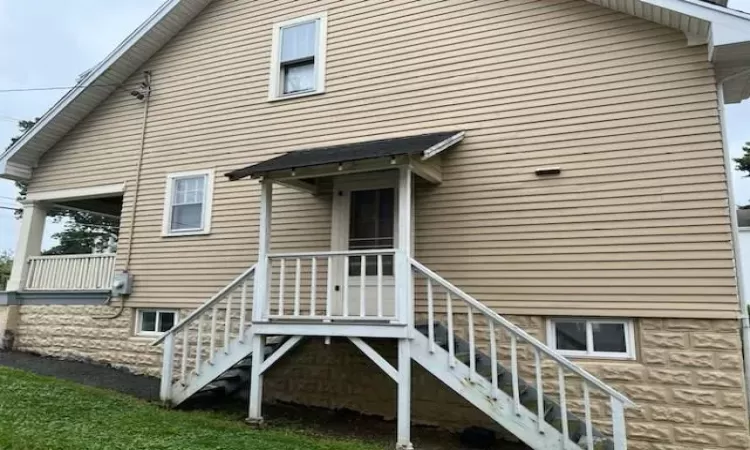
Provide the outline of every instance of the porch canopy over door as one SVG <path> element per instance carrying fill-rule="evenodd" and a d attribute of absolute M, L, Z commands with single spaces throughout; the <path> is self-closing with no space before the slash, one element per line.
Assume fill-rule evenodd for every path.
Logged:
<path fill-rule="evenodd" d="M 276 157 L 242 168 L 230 172 L 225 175 L 231 180 L 237 180 L 248 177 L 261 178 L 313 193 L 318 192 L 318 183 L 317 179 L 349 173 L 366 172 L 394 168 L 408 164 L 415 174 L 432 183 L 440 183 L 442 179 L 442 172 L 440 164 L 440 153 L 461 141 L 464 136 L 464 131 L 448 131 L 434 133 L 360 142 L 292 151 Z"/>
<path fill-rule="evenodd" d="M 459 143 L 464 137 L 464 131 L 449 131 L 387 139 L 366 141 L 294 151 L 227 173 L 229 180 L 237 180 L 249 177 L 261 180 L 260 211 L 260 224 L 254 298 L 253 313 L 254 321 L 292 320 L 303 317 L 308 321 L 366 320 L 370 319 L 401 326 L 407 325 L 412 320 L 410 294 L 410 263 L 412 238 L 413 174 L 431 183 L 437 184 L 442 181 L 441 153 Z M 272 207 L 272 188 L 275 183 L 313 194 L 327 194 L 334 186 L 343 196 L 343 191 L 367 194 L 388 193 L 389 198 L 391 225 L 395 228 L 389 236 L 392 248 L 353 248 L 349 245 L 336 245 L 336 234 L 332 235 L 332 251 L 269 254 Z M 332 222 L 332 234 L 343 225 L 348 231 L 351 221 L 350 208 L 336 208 L 334 203 Z M 340 207 L 343 197 L 334 196 Z M 302 286 L 303 280 L 311 282 L 309 287 Z M 389 179 L 389 186 L 381 185 Z M 318 304 L 324 299 L 325 305 Z"/>

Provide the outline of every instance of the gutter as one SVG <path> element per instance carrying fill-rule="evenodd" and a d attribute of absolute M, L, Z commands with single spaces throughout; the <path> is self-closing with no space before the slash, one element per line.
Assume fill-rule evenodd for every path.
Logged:
<path fill-rule="evenodd" d="M 750 413 L 750 324 L 748 304 L 744 294 L 745 284 L 739 240 L 739 229 L 737 217 L 737 210 L 734 193 L 732 161 L 727 136 L 724 95 L 723 89 L 724 83 L 736 77 L 750 74 L 750 70 L 745 70 L 723 79 L 717 82 L 717 88 L 718 108 L 724 160 L 728 192 L 728 198 L 732 245 L 735 267 L 735 276 L 737 284 L 737 296 L 739 304 L 741 327 L 740 332 L 742 344 L 746 403 L 748 413 Z"/>

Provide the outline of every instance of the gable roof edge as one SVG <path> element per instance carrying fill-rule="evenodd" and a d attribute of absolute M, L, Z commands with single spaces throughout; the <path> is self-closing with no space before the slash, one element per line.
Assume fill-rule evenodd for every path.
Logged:
<path fill-rule="evenodd" d="M 61 125 L 66 129 L 60 137 L 46 136 L 48 140 L 55 141 L 51 144 L 40 144 L 48 148 L 40 152 L 40 156 L 78 123 L 123 83 L 143 64 L 161 48 L 206 6 L 212 0 L 167 0 L 101 61 L 87 72 L 83 78 L 50 108 L 46 111 L 35 125 L 25 133 L 12 145 L 0 154 L 0 178 L 19 180 L 29 179 L 33 164 L 11 161 L 34 139 L 46 138 L 40 135 L 69 107 L 86 96 L 91 97 L 96 106 L 75 115 L 71 126 Z M 143 57 L 134 59 L 131 65 L 138 66 L 125 75 L 119 74 L 116 82 L 103 84 L 98 82 L 108 71 L 166 20 L 171 20 L 170 26 L 171 33 L 158 33 L 154 48 L 143 53 Z M 181 14 L 176 14 L 179 9 Z"/>

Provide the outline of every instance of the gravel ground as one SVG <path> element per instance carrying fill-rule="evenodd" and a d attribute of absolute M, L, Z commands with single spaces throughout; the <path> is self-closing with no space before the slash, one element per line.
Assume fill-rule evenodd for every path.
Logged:
<path fill-rule="evenodd" d="M 159 401 L 159 379 L 152 377 L 136 375 L 116 368 L 82 362 L 62 360 L 17 352 L 0 352 L 0 365 L 19 369 L 34 373 L 68 380 L 82 384 L 116 391 L 150 401 Z M 394 449 L 395 423 L 373 416 L 369 416 L 346 410 L 335 411 L 298 405 L 277 404 L 264 406 L 264 414 L 269 426 L 290 427 L 321 435 L 350 437 L 383 444 L 384 449 Z M 412 437 L 416 450 L 462 450 L 472 448 L 462 446 L 458 435 L 434 427 L 412 426 Z M 496 445 L 484 449 L 489 450 L 524 450 L 529 448 L 521 444 L 498 441 Z M 240 414 L 247 405 L 234 402 L 221 406 L 222 410 L 236 411 Z"/>

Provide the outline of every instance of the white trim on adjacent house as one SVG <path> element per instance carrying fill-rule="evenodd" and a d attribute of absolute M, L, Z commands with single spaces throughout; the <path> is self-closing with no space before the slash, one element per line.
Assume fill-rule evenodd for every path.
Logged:
<path fill-rule="evenodd" d="M 200 170 L 171 173 L 167 175 L 164 198 L 162 236 L 167 237 L 199 235 L 205 235 L 210 233 L 211 225 L 214 176 L 214 170 L 210 169 Z M 203 197 L 202 216 L 201 227 L 192 229 L 172 230 L 171 227 L 173 192 L 175 182 L 180 179 L 199 177 L 201 176 L 205 177 Z"/>
<path fill-rule="evenodd" d="M 271 51 L 271 60 L 269 74 L 269 93 L 268 100 L 273 101 L 297 98 L 325 93 L 326 62 L 327 52 L 327 12 L 317 13 L 273 24 Z M 282 84 L 280 55 L 281 47 L 281 30 L 286 27 L 312 21 L 317 21 L 318 25 L 317 30 L 317 41 L 316 52 L 314 57 L 315 71 L 315 89 L 310 91 L 296 93 L 284 95 L 282 92 Z"/>
<path fill-rule="evenodd" d="M 571 317 L 556 317 L 547 319 L 547 345 L 564 356 L 578 358 L 594 358 L 631 360 L 635 359 L 635 335 L 633 319 L 601 318 Z M 592 328 L 594 323 L 603 324 L 624 324 L 626 352 L 600 352 L 594 351 L 594 346 Z M 586 323 L 586 329 L 587 351 L 578 351 L 558 349 L 556 340 L 555 323 L 560 322 L 571 322 L 574 321 L 582 321 Z"/>
<path fill-rule="evenodd" d="M 25 201 L 31 202 L 60 201 L 85 199 L 107 197 L 124 194 L 125 190 L 125 183 L 117 183 L 115 184 L 104 185 L 82 188 L 78 188 L 50 191 L 29 193 L 26 197 Z"/>
<path fill-rule="evenodd" d="M 174 309 L 137 308 L 135 312 L 134 329 L 134 336 L 144 336 L 149 337 L 160 336 L 165 332 L 158 331 L 161 323 L 161 314 L 174 314 L 173 323 L 175 326 L 179 321 L 179 314 L 178 310 Z M 155 331 L 146 331 L 142 330 L 142 314 L 146 312 L 156 312 L 155 327 Z"/>

